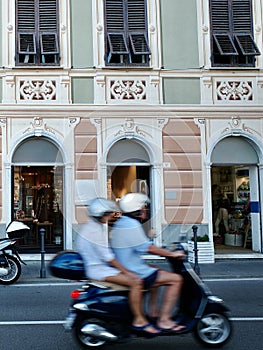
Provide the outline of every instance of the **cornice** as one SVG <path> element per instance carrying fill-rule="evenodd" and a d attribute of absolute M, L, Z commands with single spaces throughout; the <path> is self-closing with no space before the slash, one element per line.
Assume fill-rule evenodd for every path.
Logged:
<path fill-rule="evenodd" d="M 28 105 L 22 104 L 4 104 L 0 106 L 0 117 L 9 117 L 22 118 L 36 116 L 34 117 L 41 116 L 46 118 L 63 117 L 94 117 L 94 112 L 96 117 L 125 118 L 128 116 L 132 116 L 133 118 L 142 117 L 142 118 L 153 117 L 176 117 L 189 118 L 198 117 L 209 118 L 244 117 L 263 118 L 263 105 L 215 105 L 217 106 L 209 105 L 144 105 L 140 104 L 128 105 L 124 104 L 104 105 L 85 105 L 81 104 L 59 105 L 50 105 L 46 104 L 36 105 L 32 104 Z"/>

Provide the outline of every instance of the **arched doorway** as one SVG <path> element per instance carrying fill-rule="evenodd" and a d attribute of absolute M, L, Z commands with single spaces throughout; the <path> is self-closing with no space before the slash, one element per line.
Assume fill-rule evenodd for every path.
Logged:
<path fill-rule="evenodd" d="M 48 139 L 44 137 L 31 137 L 20 143 L 13 153 L 11 171 L 12 191 L 11 220 L 19 220 L 27 224 L 30 228 L 30 232 L 24 239 L 20 240 L 20 251 L 30 253 L 39 252 L 40 248 L 40 229 L 45 228 L 45 250 L 48 254 L 62 249 L 64 241 L 63 228 L 64 224 L 63 219 L 64 202 L 63 195 L 63 186 L 64 170 L 62 154 L 56 145 Z"/>
<path fill-rule="evenodd" d="M 129 192 L 141 192 L 147 194 L 151 200 L 152 198 L 152 169 L 149 154 L 142 144 L 134 140 L 125 139 L 121 139 L 114 144 L 110 149 L 107 156 L 107 197 L 117 201 L 125 194 Z M 149 232 L 152 226 L 151 220 L 152 216 L 152 206 L 149 204 L 149 211 L 148 220 L 144 223 L 146 232 Z"/>
<path fill-rule="evenodd" d="M 238 136 L 229 136 L 217 143 L 212 152 L 211 157 L 211 179 L 212 219 L 214 240 L 216 252 L 242 253 L 252 251 L 261 252 L 261 226 L 260 213 L 259 168 L 258 170 L 259 158 L 254 144 L 251 140 Z"/>

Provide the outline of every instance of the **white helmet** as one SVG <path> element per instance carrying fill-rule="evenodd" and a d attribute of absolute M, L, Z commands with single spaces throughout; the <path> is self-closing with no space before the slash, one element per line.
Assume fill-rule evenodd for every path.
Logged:
<path fill-rule="evenodd" d="M 102 218 L 105 214 L 109 213 L 113 213 L 119 210 L 116 204 L 111 200 L 110 200 L 103 198 L 97 198 L 93 200 L 92 200 L 88 208 L 88 212 L 91 217 L 100 218 Z"/>
<path fill-rule="evenodd" d="M 120 209 L 121 209 L 123 213 L 129 213 L 134 212 L 140 210 L 148 203 L 149 203 L 149 197 L 142 193 L 128 193 L 122 197 L 119 203 Z"/>

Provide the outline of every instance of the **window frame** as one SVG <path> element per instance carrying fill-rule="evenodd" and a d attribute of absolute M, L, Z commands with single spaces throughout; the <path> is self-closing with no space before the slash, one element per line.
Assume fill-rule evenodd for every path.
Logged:
<path fill-rule="evenodd" d="M 34 7 L 34 12 L 32 20 L 30 24 L 33 28 L 28 29 L 25 19 L 30 15 L 26 12 L 19 12 L 19 7 L 26 9 L 27 0 L 16 0 L 16 40 L 15 63 L 16 66 L 59 66 L 60 64 L 59 28 L 59 0 L 55 0 L 51 3 L 43 4 L 43 19 L 48 18 L 45 5 L 51 6 L 55 6 L 53 13 L 53 27 L 56 27 L 49 30 L 41 28 L 41 21 L 40 4 L 42 0 L 34 0 L 34 4 L 31 5 Z M 21 35 L 33 35 L 34 45 L 34 51 L 30 52 L 22 50 L 24 44 L 21 39 Z M 45 51 L 45 44 L 42 37 L 46 35 L 55 36 L 50 42 L 49 48 L 52 44 L 55 49 Z"/>
<path fill-rule="evenodd" d="M 209 0 L 209 7 L 210 23 L 211 33 L 210 37 L 211 53 L 211 63 L 212 67 L 255 67 L 256 57 L 261 54 L 254 40 L 253 31 L 253 11 L 252 0 Z"/>
<path fill-rule="evenodd" d="M 149 65 L 151 52 L 149 47 L 148 34 L 147 9 L 147 0 L 119 0 L 117 12 L 118 10 L 118 15 L 114 16 L 114 9 L 112 0 L 104 0 L 104 8 L 105 38 L 104 42 L 105 52 L 105 66 L 127 66 L 131 67 L 133 66 L 148 67 Z M 122 46 L 122 50 L 114 50 L 113 47 L 111 37 L 114 35 L 120 35 L 123 39 Z M 144 50 L 137 50 L 135 36 L 143 38 L 143 43 L 141 45 Z M 139 14 L 135 19 L 139 21 L 134 23 L 134 10 L 137 3 L 140 5 L 137 10 Z M 122 9 L 122 13 L 120 13 L 120 9 Z"/>

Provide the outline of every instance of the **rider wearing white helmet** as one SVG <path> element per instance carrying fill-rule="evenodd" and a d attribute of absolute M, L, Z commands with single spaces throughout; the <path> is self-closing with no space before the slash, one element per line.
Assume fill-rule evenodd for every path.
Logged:
<path fill-rule="evenodd" d="M 182 285 L 182 277 L 174 273 L 159 269 L 155 267 L 149 266 L 141 256 L 148 253 L 166 257 L 184 258 L 184 253 L 180 251 L 174 252 L 158 247 L 152 243 L 146 235 L 140 222 L 143 217 L 145 220 L 145 213 L 147 205 L 149 201 L 148 197 L 142 193 L 128 193 L 121 198 L 119 205 L 123 213 L 122 217 L 114 223 L 112 233 L 111 245 L 116 257 L 127 269 L 136 273 L 143 279 L 145 288 L 160 287 L 158 286 L 166 285 L 163 301 L 162 305 L 160 309 L 160 314 L 157 315 L 157 307 L 156 302 L 151 304 L 150 316 L 158 318 L 157 324 L 160 329 L 165 330 L 181 331 L 184 327 L 175 323 L 171 318 L 172 311 L 177 301 Z"/>
<path fill-rule="evenodd" d="M 87 277 L 92 279 L 116 283 L 121 285 L 130 286 L 130 291 L 129 296 L 130 306 L 134 316 L 133 325 L 136 329 L 141 329 L 151 335 L 159 334 L 158 330 L 149 324 L 142 312 L 142 300 L 143 296 L 142 291 L 142 280 L 135 274 L 127 269 L 117 261 L 112 251 L 108 245 L 107 232 L 105 224 L 112 219 L 114 215 L 119 209 L 113 201 L 103 198 L 97 198 L 92 200 L 88 208 L 88 213 L 91 219 L 82 228 L 77 238 L 77 249 L 83 258 Z"/>

